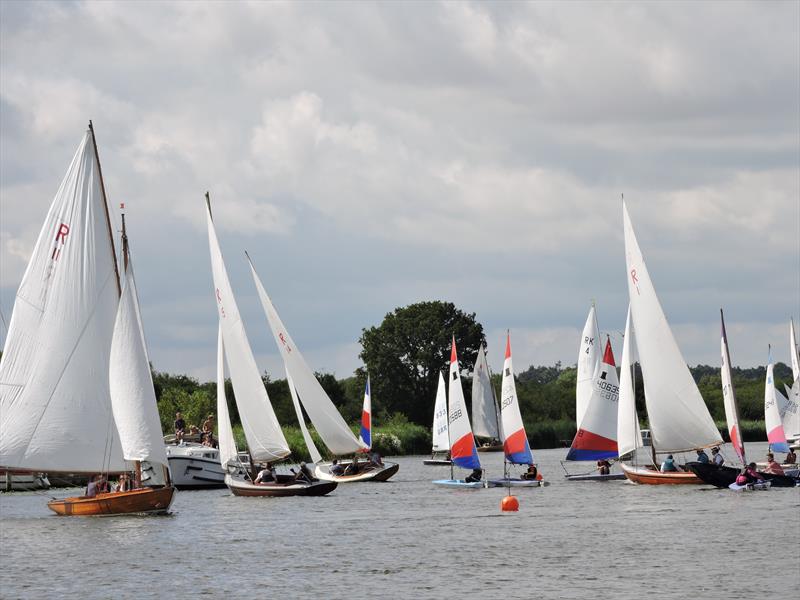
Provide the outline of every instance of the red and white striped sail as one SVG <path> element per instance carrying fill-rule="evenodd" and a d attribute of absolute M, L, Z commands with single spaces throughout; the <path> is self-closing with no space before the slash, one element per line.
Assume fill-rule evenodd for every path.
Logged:
<path fill-rule="evenodd" d="M 480 468 L 480 463 L 465 401 L 460 376 L 460 371 L 455 342 L 453 337 L 451 351 L 451 359 L 449 373 L 449 411 L 448 415 L 451 452 L 451 461 L 457 466 L 470 469 Z"/>
<path fill-rule="evenodd" d="M 507 462 L 517 464 L 533 464 L 533 459 L 520 411 L 518 397 L 516 391 L 510 342 L 510 334 L 507 334 L 507 342 L 503 370 L 501 392 L 501 413 L 504 454 Z"/>
<path fill-rule="evenodd" d="M 576 424 L 579 428 L 593 392 L 593 379 L 595 372 L 599 366 L 601 357 L 599 348 L 600 340 L 594 302 L 591 307 L 582 333 L 577 364 L 576 405 Z"/>
<path fill-rule="evenodd" d="M 721 357 L 722 361 L 721 372 L 721 378 L 723 394 L 723 400 L 730 440 L 733 447 L 742 464 L 747 464 L 745 458 L 745 453 L 739 420 L 739 412 L 732 380 L 732 376 L 729 351 L 726 332 L 722 310 L 720 310 L 721 318 Z"/>
<path fill-rule="evenodd" d="M 765 424 L 769 443 L 772 450 L 779 452 L 788 452 L 789 448 L 785 434 L 779 408 L 777 395 L 774 383 L 773 368 L 773 363 L 770 350 L 769 361 L 766 374 L 764 402 L 765 412 Z"/>

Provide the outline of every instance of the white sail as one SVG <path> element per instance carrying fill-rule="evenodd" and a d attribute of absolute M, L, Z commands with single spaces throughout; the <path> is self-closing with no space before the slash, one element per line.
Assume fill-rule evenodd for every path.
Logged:
<path fill-rule="evenodd" d="M 501 390 L 502 406 L 502 423 L 504 456 L 507 462 L 515 464 L 535 464 L 521 415 L 515 383 L 511 348 L 510 343 L 510 334 L 507 334 L 507 342 L 504 361 Z"/>
<path fill-rule="evenodd" d="M 497 439 L 501 439 L 498 427 L 498 417 L 497 408 L 491 382 L 485 349 L 481 343 L 477 356 L 473 371 L 471 400 L 473 425 L 473 432 L 475 436 Z"/>
<path fill-rule="evenodd" d="M 447 406 L 446 391 L 443 377 L 440 371 L 439 376 L 435 404 L 432 431 L 432 452 L 446 452 L 450 449 Z"/>
<path fill-rule="evenodd" d="M 779 397 L 785 406 L 788 402 L 775 387 L 774 383 L 772 355 L 770 350 L 769 362 L 766 371 L 764 402 L 765 414 L 765 424 L 770 447 L 773 451 L 784 452 L 788 452 L 789 448 L 783 427 L 780 411 Z"/>
<path fill-rule="evenodd" d="M 317 463 L 321 462 L 322 458 L 308 430 L 297 395 L 294 383 L 287 367 L 286 372 L 287 382 L 302 434 L 313 463 Z"/>
<path fill-rule="evenodd" d="M 599 349 L 600 339 L 594 302 L 591 307 L 582 333 L 577 364 L 576 405 L 576 424 L 579 428 L 593 392 L 593 376 L 600 363 L 601 354 Z"/>
<path fill-rule="evenodd" d="M 621 363 L 617 424 L 617 435 L 618 455 L 623 456 L 639 448 L 643 447 L 643 443 L 636 410 L 632 372 L 633 360 L 634 334 L 631 321 L 631 312 L 629 306 L 626 321 Z"/>
<path fill-rule="evenodd" d="M 282 356 L 286 369 L 290 373 L 301 402 L 320 437 L 334 455 L 342 455 L 351 454 L 365 450 L 366 446 L 352 432 L 322 387 L 286 329 L 264 288 L 251 262 L 250 263 L 251 271 L 266 315 L 277 346 Z"/>
<path fill-rule="evenodd" d="M 723 443 L 720 435 L 687 366 L 673 335 L 656 294 L 635 235 L 624 201 L 623 212 L 628 284 L 632 319 L 635 331 L 645 390 L 645 398 L 654 447 L 663 452 L 685 451 Z"/>
<path fill-rule="evenodd" d="M 787 440 L 795 440 L 800 439 L 800 378 L 796 378 L 791 388 L 784 386 L 787 394 L 787 405 L 784 413 L 782 419 L 784 430 Z"/>
<path fill-rule="evenodd" d="M 797 338 L 795 333 L 793 319 L 790 319 L 790 357 L 793 377 L 793 381 L 797 381 L 800 376 L 800 357 L 798 354 Z"/>
<path fill-rule="evenodd" d="M 124 273 L 122 293 L 119 303 L 111 348 L 109 376 L 110 396 L 115 422 L 118 430 L 124 458 L 130 460 L 147 461 L 164 465 L 168 464 L 144 335 L 132 262 L 129 261 L 126 273 Z"/>
<path fill-rule="evenodd" d="M 77 150 L 49 210 L 18 291 L 0 366 L 0 466 L 35 470 L 90 472 L 125 469 L 111 407 L 108 384 L 110 349 L 119 298 L 118 284 L 113 249 L 91 132 L 87 132 Z"/>
<path fill-rule="evenodd" d="M 235 399 L 250 453 L 255 460 L 270 461 L 283 458 L 291 454 L 288 445 L 276 417 L 250 347 L 244 327 L 229 280 L 219 245 L 209 206 L 207 212 L 209 244 L 216 299 L 228 366 L 235 394 Z"/>
<path fill-rule="evenodd" d="M 460 372 L 455 341 L 453 337 L 451 349 L 451 357 L 449 373 L 448 400 L 448 410 L 451 459 L 453 464 L 462 468 L 479 469 L 480 464 L 467 410 L 460 378 Z"/>
<path fill-rule="evenodd" d="M 733 447 L 742 464 L 746 464 L 745 452 L 739 420 L 739 412 L 733 385 L 729 351 L 726 332 L 722 310 L 720 310 L 721 316 L 721 379 L 723 394 L 723 400 L 730 440 Z"/>
<path fill-rule="evenodd" d="M 238 462 L 238 453 L 230 419 L 225 389 L 224 365 L 225 357 L 223 336 L 221 323 L 218 332 L 217 380 L 217 404 L 218 426 L 218 440 L 220 460 L 222 469 L 226 471 L 228 464 Z"/>

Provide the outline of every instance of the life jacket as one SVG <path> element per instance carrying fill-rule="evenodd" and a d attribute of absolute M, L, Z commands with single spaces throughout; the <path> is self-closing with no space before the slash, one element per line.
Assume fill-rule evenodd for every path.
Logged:
<path fill-rule="evenodd" d="M 748 482 L 748 478 L 747 476 L 743 474 L 739 474 L 736 479 L 736 484 L 739 485 L 746 485 Z"/>

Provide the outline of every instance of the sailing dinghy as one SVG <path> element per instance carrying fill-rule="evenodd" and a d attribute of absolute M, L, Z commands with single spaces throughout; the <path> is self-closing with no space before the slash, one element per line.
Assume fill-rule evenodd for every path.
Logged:
<path fill-rule="evenodd" d="M 511 477 L 508 472 L 508 465 L 534 465 L 534 461 L 522 419 L 515 384 L 509 333 L 507 339 L 503 370 L 501 392 L 501 410 L 504 459 L 504 478 L 491 480 L 490 485 L 497 487 L 539 487 L 542 483 L 541 473 L 530 479 Z"/>
<path fill-rule="evenodd" d="M 644 466 L 621 463 L 622 470 L 631 481 L 644 484 L 688 484 L 699 483 L 700 479 L 690 471 L 662 472 L 657 467 L 656 453 L 677 453 L 720 445 L 722 440 L 675 340 L 657 296 L 632 226 L 626 205 L 623 200 L 623 213 L 627 274 L 631 317 L 635 332 L 645 391 L 645 398 L 652 438 L 652 465 Z"/>
<path fill-rule="evenodd" d="M 482 488 L 489 487 L 485 481 L 472 481 L 454 478 L 454 465 L 464 469 L 482 470 L 467 410 L 460 378 L 460 373 L 454 336 L 452 340 L 448 393 L 448 432 L 450 444 L 451 462 L 451 478 L 433 481 L 435 485 L 464 488 Z"/>
<path fill-rule="evenodd" d="M 473 371 L 471 396 L 472 416 L 472 429 L 477 442 L 477 437 L 487 440 L 477 445 L 478 452 L 498 452 L 503 450 L 500 431 L 500 413 L 491 380 L 491 374 L 489 369 L 484 345 L 480 344 Z"/>
<path fill-rule="evenodd" d="M 0 464 L 4 468 L 54 472 L 95 473 L 118 473 L 134 471 L 133 490 L 52 500 L 47 506 L 59 515 L 116 515 L 136 513 L 167 513 L 175 493 L 171 485 L 143 334 L 133 274 L 123 228 L 124 280 L 120 285 L 109 214 L 93 130 L 91 122 L 52 203 L 19 289 L 0 365 Z M 141 462 L 146 460 L 164 467 L 166 486 L 142 487 Z"/>
<path fill-rule="evenodd" d="M 618 458 L 617 432 L 619 385 L 614 357 L 610 339 L 607 339 L 602 360 L 594 375 L 592 383 L 592 394 L 566 458 L 567 461 L 606 461 Z M 568 481 L 601 481 L 626 479 L 624 473 L 599 473 L 599 468 L 588 473 L 576 474 L 565 473 Z"/>
<path fill-rule="evenodd" d="M 217 303 L 219 323 L 217 369 L 217 403 L 221 467 L 226 471 L 225 483 L 235 496 L 270 496 L 323 495 L 335 489 L 336 484 L 311 480 L 299 480 L 289 475 L 276 475 L 276 481 L 255 483 L 254 478 L 247 475 L 248 470 L 241 467 L 229 417 L 225 392 L 224 366 L 226 358 L 251 462 L 270 463 L 288 458 L 290 450 L 273 409 L 251 350 L 229 279 L 219 244 L 211 212 L 210 197 L 206 193 L 208 234 L 215 298 Z M 254 471 L 251 463 L 250 475 Z"/>
<path fill-rule="evenodd" d="M 248 255 L 251 272 L 272 333 L 295 392 L 322 440 L 334 456 L 352 456 L 350 463 L 356 462 L 357 473 L 339 475 L 330 472 L 332 462 L 323 461 L 318 452 L 315 461 L 315 476 L 322 480 L 339 482 L 386 481 L 399 470 L 399 464 L 390 462 L 358 461 L 358 454 L 369 452 L 369 446 L 360 439 L 356 437 L 322 387 L 281 320 L 256 271 Z M 342 466 L 348 466 L 347 462 L 342 462 Z M 298 417 L 302 420 L 302 414 Z"/>
<path fill-rule="evenodd" d="M 423 461 L 424 465 L 445 466 L 451 465 L 448 419 L 447 402 L 445 385 L 443 376 L 440 371 L 439 375 L 432 427 L 432 451 L 431 458 Z"/>

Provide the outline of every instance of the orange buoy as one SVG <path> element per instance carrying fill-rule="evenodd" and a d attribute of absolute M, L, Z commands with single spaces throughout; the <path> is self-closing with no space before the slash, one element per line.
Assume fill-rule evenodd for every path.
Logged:
<path fill-rule="evenodd" d="M 506 512 L 517 512 L 519 509 L 519 504 L 518 500 L 515 496 L 509 495 L 502 499 L 500 505 L 501 511 Z"/>

